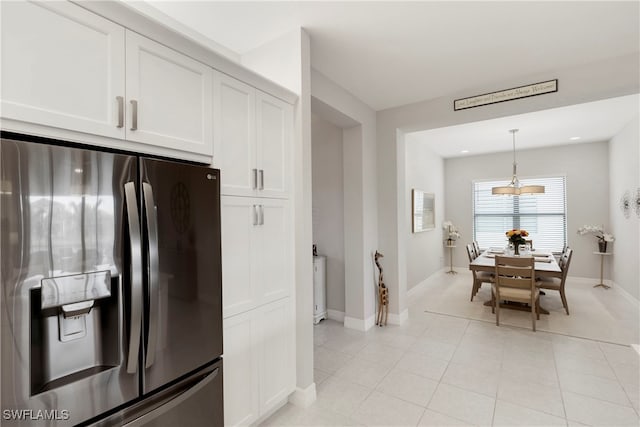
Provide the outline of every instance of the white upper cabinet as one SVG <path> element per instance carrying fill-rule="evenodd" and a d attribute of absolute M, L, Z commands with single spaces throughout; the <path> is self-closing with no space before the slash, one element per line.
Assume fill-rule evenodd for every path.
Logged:
<path fill-rule="evenodd" d="M 215 116 L 214 151 L 214 166 L 221 169 L 221 193 L 227 195 L 289 198 L 290 162 L 293 125 L 293 106 L 258 90 L 222 73 L 214 72 L 214 112 Z"/>
<path fill-rule="evenodd" d="M 214 124 L 214 166 L 221 169 L 221 193 L 232 195 L 252 195 L 257 184 L 255 132 L 255 89 L 252 87 L 216 71 L 214 77 Z"/>
<path fill-rule="evenodd" d="M 291 150 L 291 143 L 293 124 L 293 107 L 286 103 L 272 96 L 257 90 L 256 97 L 257 140 L 258 187 L 260 195 L 264 197 L 281 197 L 289 192 L 288 179 Z"/>
<path fill-rule="evenodd" d="M 35 123 L 116 138 L 125 138 L 124 125 L 118 122 L 124 115 L 125 77 L 125 31 L 122 27 L 68 2 L 26 2 L 2 1 L 1 6 L 1 75 L 2 117 L 31 123 Z"/>
<path fill-rule="evenodd" d="M 127 116 L 126 136 L 128 140 L 207 155 L 213 155 L 212 98 L 213 70 L 205 65 L 151 40 L 127 30 L 126 36 L 127 50 L 127 71 L 126 75 L 127 95 Z"/>

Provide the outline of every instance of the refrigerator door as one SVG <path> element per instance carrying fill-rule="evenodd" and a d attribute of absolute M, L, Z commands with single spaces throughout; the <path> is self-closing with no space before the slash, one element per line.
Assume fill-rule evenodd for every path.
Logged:
<path fill-rule="evenodd" d="M 127 303 L 131 289 L 129 259 L 131 240 L 127 237 L 130 224 L 124 217 L 128 209 L 137 210 L 135 192 L 130 207 L 125 203 L 125 185 L 137 181 L 137 160 L 133 157 L 2 138 L 0 149 L 0 284 L 2 408 L 4 425 L 43 425 L 43 418 L 51 426 L 75 425 L 139 396 L 139 373 L 127 374 L 130 308 Z"/>
<path fill-rule="evenodd" d="M 149 159 L 140 159 L 142 201 L 143 239 L 147 247 L 145 299 L 148 303 L 145 310 L 145 375 L 143 384 L 145 394 L 222 356 L 222 336 L 219 171 L 203 167 Z"/>
<path fill-rule="evenodd" d="M 224 426 L 223 407 L 223 374 L 222 370 L 223 360 L 218 360 L 181 379 L 120 411 L 89 425 L 91 427 L 110 427 L 114 426 L 135 427 L 161 427 L 194 426 L 220 427 Z"/>

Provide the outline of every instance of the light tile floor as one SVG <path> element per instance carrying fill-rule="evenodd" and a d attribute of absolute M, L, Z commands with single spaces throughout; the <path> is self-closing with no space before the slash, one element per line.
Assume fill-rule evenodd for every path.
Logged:
<path fill-rule="evenodd" d="M 413 301 L 409 309 L 409 320 L 402 326 L 375 327 L 365 333 L 347 329 L 336 321 L 324 321 L 314 327 L 316 402 L 306 409 L 287 404 L 264 422 L 264 426 L 295 425 L 348 426 L 354 425 L 407 426 L 518 426 L 640 426 L 640 357 L 635 350 L 627 346 L 510 326 L 497 327 L 491 322 L 423 312 L 428 292 Z"/>

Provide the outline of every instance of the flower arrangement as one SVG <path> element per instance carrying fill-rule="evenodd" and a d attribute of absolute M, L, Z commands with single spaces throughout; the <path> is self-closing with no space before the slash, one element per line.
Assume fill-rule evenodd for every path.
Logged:
<path fill-rule="evenodd" d="M 604 226 L 585 225 L 577 230 L 578 235 L 592 234 L 598 239 L 599 243 L 609 242 L 613 242 L 615 240 L 613 235 L 608 233 L 604 232 Z"/>
<path fill-rule="evenodd" d="M 443 222 L 443 229 L 446 230 L 447 238 L 447 240 L 455 241 L 461 237 L 461 235 L 459 232 L 457 227 L 453 225 L 454 224 L 450 221 L 447 221 Z"/>
<path fill-rule="evenodd" d="M 525 230 L 521 229 L 514 229 L 510 230 L 505 233 L 508 239 L 511 243 L 513 243 L 516 248 L 521 244 L 525 244 L 525 237 L 529 237 L 529 233 Z"/>

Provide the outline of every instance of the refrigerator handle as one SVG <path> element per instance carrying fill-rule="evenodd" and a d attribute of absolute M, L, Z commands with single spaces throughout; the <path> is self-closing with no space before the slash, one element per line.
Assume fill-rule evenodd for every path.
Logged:
<path fill-rule="evenodd" d="M 159 287 L 159 262 L 158 239 L 158 231 L 157 214 L 152 187 L 149 183 L 143 182 L 142 186 L 146 219 L 148 240 L 148 267 L 149 289 L 149 326 L 145 368 L 148 368 L 153 365 L 155 358 L 158 330 Z"/>
<path fill-rule="evenodd" d="M 129 348 L 127 360 L 127 373 L 135 373 L 137 369 L 142 323 L 142 254 L 139 218 L 137 203 L 136 190 L 134 182 L 127 182 L 124 186 L 127 216 L 129 228 L 131 261 L 130 269 L 131 281 L 131 302 L 130 317 L 129 321 L 130 325 Z"/>

